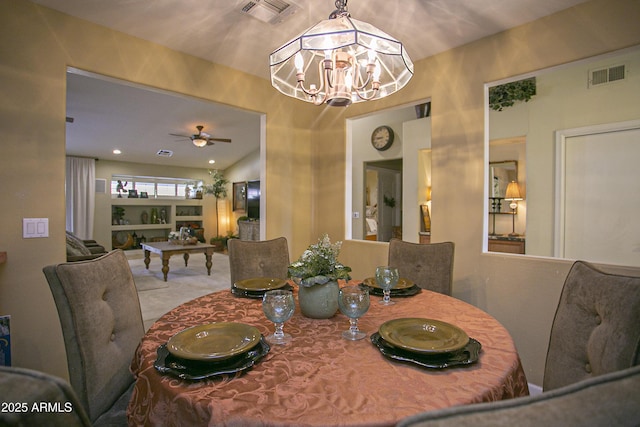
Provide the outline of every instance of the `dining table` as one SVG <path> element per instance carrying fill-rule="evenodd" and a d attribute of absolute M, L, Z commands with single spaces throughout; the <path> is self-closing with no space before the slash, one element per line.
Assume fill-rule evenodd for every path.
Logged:
<path fill-rule="evenodd" d="M 514 341 L 503 325 L 486 312 L 457 298 L 426 290 L 404 297 L 391 297 L 395 304 L 386 306 L 378 303 L 381 297 L 372 295 L 369 310 L 358 320 L 359 329 L 367 333 L 366 339 L 352 341 L 342 338 L 341 333 L 349 328 L 349 319 L 339 311 L 328 320 L 303 317 L 297 305 L 293 316 L 284 324 L 284 331 L 292 336 L 292 341 L 284 345 L 271 345 L 269 351 L 249 369 L 240 372 L 197 380 L 183 379 L 156 369 L 160 348 L 175 335 L 187 328 L 221 322 L 239 323 L 254 326 L 264 337 L 273 332 L 274 325 L 263 315 L 261 299 L 240 297 L 227 289 L 203 296 L 180 305 L 157 320 L 145 334 L 138 347 L 131 365 L 136 384 L 127 411 L 129 425 L 150 426 L 392 426 L 404 418 L 421 412 L 459 405 L 502 400 L 529 395 L 528 385 Z M 389 358 L 370 339 L 389 320 L 415 317 L 445 322 L 460 329 L 481 346 L 477 359 L 471 363 L 443 368 L 432 368 Z M 297 298 L 297 286 L 292 283 L 294 294 Z"/>

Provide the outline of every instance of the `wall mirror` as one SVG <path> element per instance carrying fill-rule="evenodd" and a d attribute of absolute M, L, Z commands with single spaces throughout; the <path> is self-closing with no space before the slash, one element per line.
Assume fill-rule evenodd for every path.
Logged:
<path fill-rule="evenodd" d="M 640 74 L 640 45 L 635 47 L 584 60 L 491 83 L 485 85 L 485 112 L 489 126 L 486 133 L 485 242 L 487 248 L 493 220 L 496 219 L 496 235 L 510 236 L 512 228 L 526 244 L 525 255 L 585 260 L 615 265 L 640 266 L 640 223 L 637 219 L 640 213 L 640 171 L 636 162 L 640 155 Z M 517 215 L 491 215 L 490 199 L 500 188 L 493 185 L 492 167 L 515 161 L 517 181 L 526 194 L 525 200 L 518 202 Z M 500 111 L 489 107 L 489 88 L 535 77 L 536 92 L 528 102 L 516 102 Z"/>
<path fill-rule="evenodd" d="M 490 185 L 489 194 L 489 209 L 491 213 L 504 214 L 509 214 L 513 212 L 509 207 L 509 203 L 505 201 L 507 187 L 510 182 L 514 181 L 518 181 L 517 161 L 513 160 L 507 161 L 498 161 L 489 163 L 489 181 Z"/>

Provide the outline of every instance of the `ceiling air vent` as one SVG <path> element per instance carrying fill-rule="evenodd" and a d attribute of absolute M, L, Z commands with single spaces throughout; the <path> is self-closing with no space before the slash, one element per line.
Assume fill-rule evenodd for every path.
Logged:
<path fill-rule="evenodd" d="M 280 0 L 250 0 L 245 3 L 241 9 L 241 13 L 249 15 L 263 22 L 273 24 L 278 24 L 288 17 L 296 13 L 300 9 L 298 5 Z"/>
<path fill-rule="evenodd" d="M 161 157 L 172 157 L 173 153 L 173 152 L 169 150 L 161 149 L 156 154 Z"/>
<path fill-rule="evenodd" d="M 625 64 L 592 70 L 589 71 L 589 87 L 592 87 L 614 82 L 621 81 L 626 79 L 626 68 Z"/>

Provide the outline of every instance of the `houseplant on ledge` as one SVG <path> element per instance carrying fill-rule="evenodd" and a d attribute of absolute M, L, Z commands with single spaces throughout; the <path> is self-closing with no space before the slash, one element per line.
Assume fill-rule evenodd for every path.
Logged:
<path fill-rule="evenodd" d="M 326 233 L 316 243 L 309 246 L 297 260 L 288 267 L 288 274 L 299 287 L 298 299 L 302 314 L 307 317 L 322 319 L 332 317 L 338 310 L 339 279 L 349 280 L 351 268 L 343 265 L 337 260 L 342 242 L 332 243 Z"/>

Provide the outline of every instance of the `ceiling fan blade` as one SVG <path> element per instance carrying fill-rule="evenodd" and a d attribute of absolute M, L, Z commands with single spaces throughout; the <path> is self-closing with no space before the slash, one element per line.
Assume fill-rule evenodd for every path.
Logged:
<path fill-rule="evenodd" d="M 231 143 L 232 141 L 231 139 L 221 138 L 216 138 L 210 137 L 209 136 L 208 141 L 223 142 L 227 143 Z"/>
<path fill-rule="evenodd" d="M 192 138 L 190 137 L 192 136 L 179 134 L 169 133 L 169 135 L 178 137 L 187 138 Z"/>

